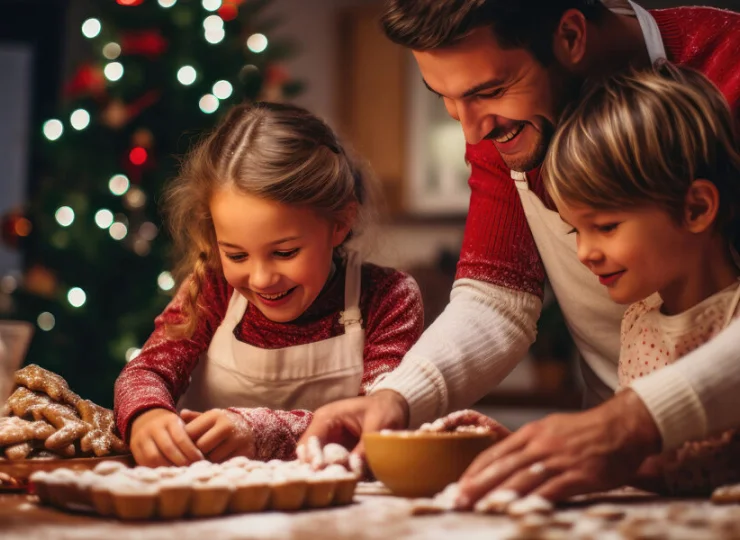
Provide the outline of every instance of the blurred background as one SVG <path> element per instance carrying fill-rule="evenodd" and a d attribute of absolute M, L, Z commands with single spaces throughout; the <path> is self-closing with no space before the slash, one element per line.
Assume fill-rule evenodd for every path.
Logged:
<path fill-rule="evenodd" d="M 287 100 L 301 105 L 327 120 L 374 168 L 387 199 L 388 218 L 382 223 L 371 260 L 411 272 L 423 291 L 427 324 L 432 323 L 447 303 L 460 247 L 469 195 L 462 132 L 446 115 L 442 103 L 424 88 L 410 54 L 385 40 L 376 22 L 383 3 L 378 0 L 0 0 L 0 227 L 0 318 L 31 320 L 37 329 L 26 359 L 63 375 L 77 393 L 110 408 L 113 382 L 125 363 L 135 357 L 174 290 L 167 236 L 162 230 L 157 200 L 163 184 L 176 173 L 178 160 L 202 131 L 214 125 L 229 106 L 245 99 Z M 477 405 L 512 428 L 551 411 L 577 409 L 581 404 L 575 351 L 555 302 L 547 293 L 537 343 L 507 380 Z M 671 7 L 691 2 L 648 0 L 640 3 L 647 8 Z M 740 0 L 718 0 L 700 3 L 739 11 Z M 604 0 L 618 6 L 623 0 Z"/>

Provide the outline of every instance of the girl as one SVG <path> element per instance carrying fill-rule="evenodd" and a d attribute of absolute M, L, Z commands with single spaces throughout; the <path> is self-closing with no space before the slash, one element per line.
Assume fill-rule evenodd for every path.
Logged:
<path fill-rule="evenodd" d="M 545 184 L 561 215 L 576 235 L 578 258 L 597 276 L 615 302 L 631 305 L 623 317 L 618 372 L 620 389 L 631 385 L 639 395 L 639 379 L 687 354 L 719 333 L 737 315 L 740 296 L 737 250 L 740 228 L 740 157 L 731 114 L 720 92 L 702 74 L 665 63 L 648 72 L 622 75 L 595 84 L 561 124 L 544 165 Z M 642 484 L 672 494 L 705 494 L 718 485 L 740 481 L 740 438 L 734 430 L 706 441 L 687 443 L 684 447 L 647 460 L 641 471 Z M 678 382 L 664 392 L 686 392 L 686 401 L 696 399 L 691 388 Z"/>
<path fill-rule="evenodd" d="M 182 269 L 189 275 L 168 307 L 155 321 L 155 329 L 139 356 L 124 368 L 115 385 L 115 409 L 118 427 L 128 440 L 137 463 L 147 465 L 184 464 L 205 458 L 218 463 L 236 455 L 266 460 L 293 456 L 296 442 L 311 420 L 311 411 L 331 401 L 363 394 L 395 367 L 423 330 L 421 293 L 413 279 L 398 271 L 362 263 L 346 242 L 358 235 L 372 211 L 369 179 L 349 157 L 327 125 L 303 109 L 287 105 L 260 103 L 234 107 L 219 126 L 187 157 L 180 177 L 170 186 L 165 199 L 169 228 L 183 256 Z"/>

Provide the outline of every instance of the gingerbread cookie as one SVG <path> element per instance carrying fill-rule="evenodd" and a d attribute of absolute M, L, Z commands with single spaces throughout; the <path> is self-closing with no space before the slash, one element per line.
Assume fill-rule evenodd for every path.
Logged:
<path fill-rule="evenodd" d="M 720 487 L 714 490 L 711 496 L 711 501 L 716 504 L 733 504 L 740 503 L 740 484 L 733 484 Z"/>
<path fill-rule="evenodd" d="M 5 417 L 0 419 L 0 446 L 5 447 L 32 440 L 45 440 L 56 431 L 48 422 L 39 421 L 28 421 L 18 417 Z"/>
<path fill-rule="evenodd" d="M 44 369 L 37 365 L 31 364 L 15 372 L 14 378 L 16 385 L 25 387 L 33 391 L 42 392 L 55 401 L 74 406 L 80 401 L 80 397 L 71 390 L 65 380 L 59 375 Z"/>
<path fill-rule="evenodd" d="M 88 452 L 92 451 L 96 456 L 104 456 L 112 452 L 121 453 L 125 452 L 127 448 L 123 440 L 115 434 L 116 429 L 113 411 L 102 407 L 89 400 L 80 400 L 76 406 L 82 420 L 91 426 L 91 429 L 84 435 L 80 438 L 80 447 L 83 452 Z"/>

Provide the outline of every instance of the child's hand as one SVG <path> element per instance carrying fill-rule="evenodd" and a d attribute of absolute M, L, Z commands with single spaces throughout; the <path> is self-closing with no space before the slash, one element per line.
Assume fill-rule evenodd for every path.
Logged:
<path fill-rule="evenodd" d="M 136 462 L 140 465 L 151 467 L 162 466 L 184 466 L 204 458 L 186 431 L 184 422 L 177 414 L 166 409 L 156 408 L 142 413 L 134 420 L 131 430 L 131 449 Z"/>
<path fill-rule="evenodd" d="M 198 449 L 212 462 L 219 463 L 236 456 L 243 456 L 254 459 L 256 452 L 253 433 L 251 428 L 244 418 L 237 413 L 224 409 L 213 409 L 202 413 L 186 410 L 181 410 L 181 417 L 187 423 L 185 429 L 190 439 L 194 441 Z"/>

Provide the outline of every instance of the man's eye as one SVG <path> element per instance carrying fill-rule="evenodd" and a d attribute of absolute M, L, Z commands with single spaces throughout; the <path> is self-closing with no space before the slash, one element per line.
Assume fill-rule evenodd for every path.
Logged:
<path fill-rule="evenodd" d="M 482 93 L 476 94 L 476 98 L 487 99 L 500 97 L 504 92 L 503 88 L 499 88 L 487 93 Z"/>
<path fill-rule="evenodd" d="M 296 249 L 281 251 L 275 251 L 274 254 L 276 257 L 284 259 L 288 259 L 294 256 L 300 251 L 297 247 Z"/>

